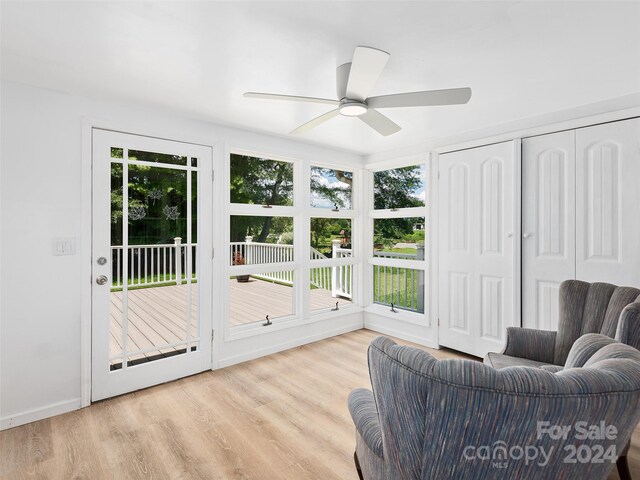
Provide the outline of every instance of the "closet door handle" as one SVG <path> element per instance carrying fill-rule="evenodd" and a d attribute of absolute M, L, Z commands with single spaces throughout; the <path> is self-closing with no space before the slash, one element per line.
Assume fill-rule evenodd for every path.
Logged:
<path fill-rule="evenodd" d="M 523 238 L 524 238 L 526 239 L 531 237 L 535 234 L 528 232 L 522 234 Z"/>

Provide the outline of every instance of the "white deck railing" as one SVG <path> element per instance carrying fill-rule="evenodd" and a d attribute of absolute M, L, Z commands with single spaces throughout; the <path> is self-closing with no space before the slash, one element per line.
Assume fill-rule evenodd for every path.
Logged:
<path fill-rule="evenodd" d="M 332 267 L 333 286 L 332 293 L 333 297 L 344 297 L 350 299 L 352 298 L 352 280 L 353 270 L 352 265 L 345 265 Z M 352 249 L 340 248 L 340 240 L 334 240 L 332 244 L 333 258 L 352 258 Z"/>
<path fill-rule="evenodd" d="M 253 242 L 251 237 L 247 237 L 245 242 L 230 242 L 230 256 L 232 264 L 239 254 L 242 258 L 243 264 L 251 265 L 290 262 L 294 261 L 293 245 L 260 243 Z M 331 291 L 334 297 L 343 297 L 351 299 L 352 267 L 348 266 L 320 267 L 311 269 L 311 284 L 315 287 Z M 252 276 L 282 283 L 288 285 L 293 285 L 293 271 L 283 271 L 279 272 L 268 272 L 252 275 Z M 332 245 L 333 249 L 333 258 L 343 258 L 352 256 L 352 250 L 340 248 L 340 240 L 334 240 Z M 314 248 L 311 248 L 311 260 L 329 258 Z"/>
<path fill-rule="evenodd" d="M 424 312 L 424 287 L 425 275 L 424 270 L 382 265 L 374 265 L 374 303 L 380 304 L 411 311 Z M 384 258 L 408 260 L 424 260 L 424 245 L 417 245 L 416 253 L 403 253 L 379 251 L 374 251 L 373 255 L 377 258 Z"/>
<path fill-rule="evenodd" d="M 127 249 L 127 287 L 138 287 L 172 283 L 179 285 L 185 282 L 189 271 L 188 266 L 187 249 L 191 248 L 191 269 L 192 281 L 196 281 L 197 244 L 186 245 L 181 243 L 181 238 L 176 238 L 173 244 L 130 245 Z M 424 307 L 424 271 L 411 269 L 376 265 L 374 269 L 374 302 L 415 311 L 422 311 Z M 231 242 L 231 259 L 239 252 L 247 265 L 294 262 L 293 245 L 248 242 Z M 352 298 L 353 265 L 336 266 L 311 268 L 310 277 L 311 284 L 315 287 L 331 291 L 333 297 Z M 112 289 L 122 288 L 125 280 L 125 260 L 122 246 L 112 246 Z M 293 286 L 293 271 L 259 273 L 252 276 Z M 401 259 L 424 259 L 424 247 L 417 249 L 416 254 L 375 251 L 374 257 Z M 332 255 L 334 259 L 352 257 L 352 249 L 341 248 L 339 240 L 333 240 L 332 245 Z M 311 260 L 328 258 L 317 250 L 311 248 Z"/>
<path fill-rule="evenodd" d="M 181 243 L 181 239 L 177 237 L 172 244 L 131 245 L 127 247 L 127 255 L 126 262 L 128 275 L 125 275 L 125 262 L 123 246 L 111 246 L 112 262 L 112 275 L 111 288 L 122 288 L 126 276 L 128 287 L 134 287 L 173 283 L 180 285 L 186 281 L 188 272 L 187 248 L 191 248 L 191 262 L 192 281 L 196 281 L 196 260 L 197 244 L 186 245 Z"/>
<path fill-rule="evenodd" d="M 398 253 L 394 252 L 376 251 L 373 252 L 374 257 L 384 258 L 399 259 L 407 259 L 411 260 L 419 258 L 417 254 L 409 253 Z"/>

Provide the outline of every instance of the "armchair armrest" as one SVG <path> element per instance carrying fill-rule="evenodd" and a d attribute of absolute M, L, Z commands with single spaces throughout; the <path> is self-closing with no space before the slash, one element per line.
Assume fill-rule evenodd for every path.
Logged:
<path fill-rule="evenodd" d="M 636 302 L 628 305 L 624 308 L 620 316 L 615 337 L 616 340 L 631 346 L 637 349 L 640 349 L 640 303 Z"/>
<path fill-rule="evenodd" d="M 349 409 L 357 431 L 371 451 L 376 455 L 382 459 L 383 453 L 382 438 L 378 414 L 372 392 L 369 390 L 360 388 L 352 391 L 349 397 L 348 403 Z"/>
<path fill-rule="evenodd" d="M 516 327 L 507 327 L 507 335 L 506 344 L 502 354 L 522 358 L 553 364 L 555 347 L 557 332 Z"/>

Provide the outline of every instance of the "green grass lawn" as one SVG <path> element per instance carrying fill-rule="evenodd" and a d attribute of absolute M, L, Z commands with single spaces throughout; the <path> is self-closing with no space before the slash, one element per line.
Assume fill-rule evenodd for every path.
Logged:
<path fill-rule="evenodd" d="M 143 277 L 135 277 L 136 283 L 134 284 L 128 283 L 128 290 L 140 289 L 176 285 L 176 277 L 175 273 L 170 275 L 150 275 Z M 118 284 L 110 289 L 113 292 L 122 291 L 122 284 Z M 197 283 L 195 272 L 192 276 L 192 283 Z M 186 283 L 186 275 L 182 274 L 182 279 L 183 283 Z M 151 284 L 151 282 L 159 282 L 155 283 Z"/>
<path fill-rule="evenodd" d="M 420 278 L 423 271 L 393 267 L 374 266 L 374 279 L 373 292 L 374 302 L 389 305 L 392 303 L 397 307 L 412 310 L 418 310 L 419 299 L 418 294 Z"/>

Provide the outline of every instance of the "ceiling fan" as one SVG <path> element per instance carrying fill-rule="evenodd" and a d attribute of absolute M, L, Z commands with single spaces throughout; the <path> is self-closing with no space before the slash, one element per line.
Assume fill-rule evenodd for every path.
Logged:
<path fill-rule="evenodd" d="M 390 56 L 387 52 L 370 47 L 357 46 L 352 61 L 337 67 L 337 96 L 339 100 L 321 98 L 252 92 L 245 92 L 243 97 L 326 104 L 338 107 L 302 125 L 290 132 L 292 134 L 304 133 L 341 114 L 348 117 L 357 117 L 380 134 L 386 136 L 396 133 L 401 130 L 400 126 L 376 110 L 386 108 L 464 104 L 469 101 L 472 91 L 469 87 L 405 93 L 368 97 Z"/>

